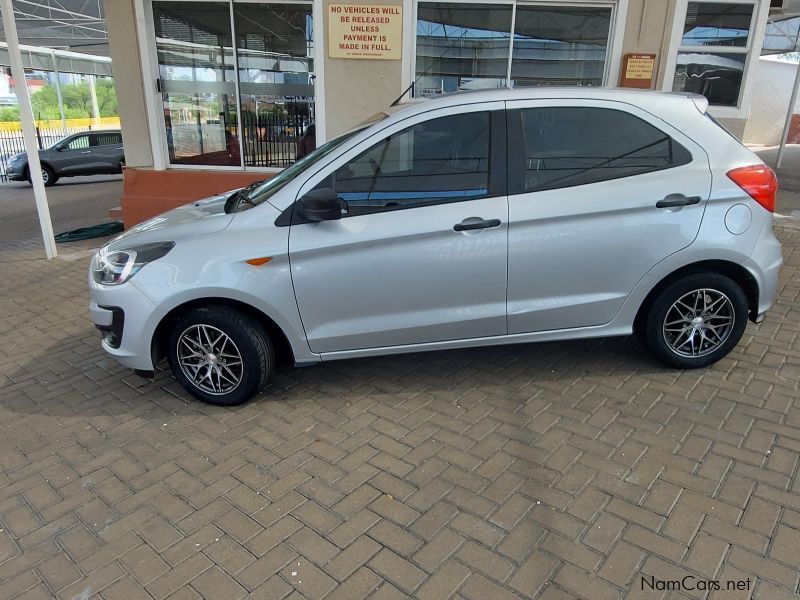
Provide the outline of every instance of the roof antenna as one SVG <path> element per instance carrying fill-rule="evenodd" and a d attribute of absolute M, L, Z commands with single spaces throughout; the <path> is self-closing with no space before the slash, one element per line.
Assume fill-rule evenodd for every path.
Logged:
<path fill-rule="evenodd" d="M 420 75 L 393 101 L 389 106 L 393 107 L 400 103 L 401 100 L 409 91 L 414 89 L 416 83 L 422 75 Z"/>

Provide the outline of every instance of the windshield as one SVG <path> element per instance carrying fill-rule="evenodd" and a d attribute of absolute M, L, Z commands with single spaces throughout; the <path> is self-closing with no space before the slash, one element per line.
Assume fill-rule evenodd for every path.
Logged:
<path fill-rule="evenodd" d="M 333 151 L 337 147 L 361 131 L 365 129 L 366 125 L 350 131 L 325 143 L 275 176 L 265 181 L 259 183 L 251 189 L 245 189 L 241 193 L 246 195 L 246 203 L 255 206 L 265 201 L 300 174 Z"/>

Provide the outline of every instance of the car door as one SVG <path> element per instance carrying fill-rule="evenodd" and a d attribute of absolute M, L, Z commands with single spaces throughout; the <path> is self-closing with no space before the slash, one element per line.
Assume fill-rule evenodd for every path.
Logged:
<path fill-rule="evenodd" d="M 658 262 L 692 243 L 698 231 L 712 182 L 707 155 L 692 140 L 654 116 L 629 104 L 591 100 L 508 101 L 509 160 L 509 264 L 508 319 L 509 334 L 601 325 L 611 321 L 637 282 Z"/>
<path fill-rule="evenodd" d="M 397 123 L 353 148 L 303 186 L 298 197 L 314 189 L 333 188 L 348 207 L 341 220 L 304 223 L 292 222 L 289 240 L 291 271 L 299 310 L 311 351 L 323 353 L 506 334 L 507 234 L 507 200 L 505 194 L 504 104 L 495 102 L 430 112 Z"/>
<path fill-rule="evenodd" d="M 75 135 L 62 141 L 51 154 L 52 165 L 57 175 L 75 175 L 80 174 L 85 171 L 86 165 L 92 162 L 89 133 Z"/>
<path fill-rule="evenodd" d="M 98 172 L 112 173 L 120 171 L 120 163 L 123 159 L 122 138 L 119 132 L 111 131 L 91 134 L 91 149 L 93 160 L 93 168 Z"/>

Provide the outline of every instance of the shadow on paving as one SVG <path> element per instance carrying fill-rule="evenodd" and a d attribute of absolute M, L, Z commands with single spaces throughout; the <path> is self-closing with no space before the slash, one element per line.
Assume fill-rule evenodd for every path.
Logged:
<path fill-rule="evenodd" d="M 434 400 L 447 400 L 457 409 L 460 398 L 475 391 L 483 395 L 497 394 L 505 398 L 508 384 L 526 389 L 520 396 L 526 401 L 552 383 L 562 386 L 586 376 L 604 376 L 618 372 L 621 378 L 661 373 L 671 377 L 679 373 L 661 367 L 633 335 L 625 338 L 601 338 L 590 340 L 547 342 L 404 354 L 390 356 L 333 361 L 302 368 L 280 361 L 266 388 L 247 404 L 261 406 L 271 402 L 294 402 L 313 401 L 331 411 L 336 411 L 365 398 L 378 402 L 425 404 Z M 238 410 L 205 404 L 193 398 L 174 379 L 165 360 L 158 364 L 155 379 L 146 379 L 119 365 L 100 349 L 100 335 L 87 321 L 80 332 L 53 341 L 52 345 L 33 354 L 14 371 L 7 375 L 11 382 L 5 392 L 24 388 L 26 394 L 4 402 L 14 412 L 58 416 L 103 416 L 133 412 L 148 420 L 157 421 L 164 410 L 171 415 L 215 414 Z M 30 373 L 48 367 L 54 375 L 49 381 L 32 378 Z M 85 348 L 96 346 L 97 352 L 84 356 Z"/>

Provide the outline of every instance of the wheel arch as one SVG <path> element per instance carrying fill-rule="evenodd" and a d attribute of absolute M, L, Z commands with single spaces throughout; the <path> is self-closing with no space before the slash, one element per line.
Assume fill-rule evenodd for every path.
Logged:
<path fill-rule="evenodd" d="M 49 168 L 55 176 L 59 176 L 58 175 L 52 165 L 48 160 L 42 159 L 40 157 L 40 166 Z M 25 170 L 25 174 L 27 177 L 30 172 L 30 163 L 26 161 Z"/>
<path fill-rule="evenodd" d="M 260 323 L 272 342 L 276 357 L 279 361 L 284 360 L 295 361 L 294 352 L 287 336 L 278 324 L 264 312 L 242 301 L 221 297 L 207 297 L 189 300 L 172 308 L 167 314 L 162 317 L 155 329 L 151 342 L 151 351 L 153 366 L 166 356 L 166 348 L 171 326 L 179 314 L 187 310 L 198 307 L 222 306 L 246 314 Z"/>
<path fill-rule="evenodd" d="M 692 274 L 708 272 L 727 276 L 739 285 L 745 294 L 748 304 L 748 318 L 754 322 L 758 314 L 759 288 L 756 278 L 742 265 L 726 260 L 715 260 L 699 261 L 679 268 L 660 280 L 648 293 L 638 309 L 634 322 L 634 329 L 638 331 L 644 318 L 660 293 L 675 281 Z"/>

